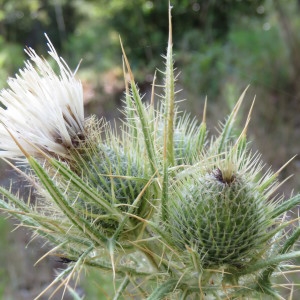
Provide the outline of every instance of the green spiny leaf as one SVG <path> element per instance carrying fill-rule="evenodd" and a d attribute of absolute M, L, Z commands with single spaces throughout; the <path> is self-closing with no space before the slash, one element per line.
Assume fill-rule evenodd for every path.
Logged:
<path fill-rule="evenodd" d="M 30 165 L 44 186 L 52 197 L 53 200 L 60 208 L 72 223 L 78 228 L 86 235 L 94 241 L 98 245 L 106 242 L 107 238 L 100 233 L 99 230 L 95 230 L 87 221 L 79 216 L 74 209 L 70 206 L 68 202 L 63 195 L 55 185 L 52 180 L 48 175 L 40 164 L 32 157 L 28 157 L 28 161 Z"/>

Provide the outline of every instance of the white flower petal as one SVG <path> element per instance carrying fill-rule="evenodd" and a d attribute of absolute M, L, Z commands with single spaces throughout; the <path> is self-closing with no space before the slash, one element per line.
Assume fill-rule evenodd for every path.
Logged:
<path fill-rule="evenodd" d="M 63 156 L 67 154 L 68 149 L 73 147 L 74 138 L 84 131 L 84 117 L 83 94 L 81 82 L 75 78 L 75 73 L 72 72 L 63 59 L 58 56 L 55 49 L 46 35 L 48 41 L 49 53 L 55 61 L 59 69 L 58 76 L 54 71 L 48 62 L 44 59 L 38 56 L 35 51 L 31 48 L 25 50 L 31 59 L 25 63 L 25 68 L 19 71 L 15 78 L 10 78 L 8 81 L 9 88 L 0 91 L 0 101 L 7 109 L 0 108 L 0 120 L 5 126 L 0 126 L 0 156 L 11 158 L 16 158 L 22 156 L 22 153 L 11 137 L 9 132 L 18 140 L 24 149 L 34 156 L 39 152 L 35 147 L 56 155 Z"/>

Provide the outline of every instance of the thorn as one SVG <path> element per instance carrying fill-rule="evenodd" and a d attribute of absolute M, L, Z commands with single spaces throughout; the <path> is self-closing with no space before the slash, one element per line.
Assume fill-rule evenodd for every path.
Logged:
<path fill-rule="evenodd" d="M 252 113 L 256 98 L 256 96 L 255 96 L 252 102 L 247 118 L 246 123 L 243 130 L 245 135 L 246 135 L 249 123 L 250 123 Z"/>
<path fill-rule="evenodd" d="M 204 123 L 206 123 L 206 119 L 207 105 L 207 95 L 205 98 L 204 108 L 203 112 L 203 116 L 202 123 L 206 124 Z"/>
<path fill-rule="evenodd" d="M 297 156 L 297 154 L 295 155 L 281 167 L 281 168 L 273 175 L 278 176 L 281 171 Z"/>
<path fill-rule="evenodd" d="M 243 137 L 246 137 L 248 128 L 251 118 L 251 116 L 253 109 L 256 98 L 256 96 L 255 96 L 252 102 L 247 118 L 246 122 L 243 129 L 234 146 L 234 147 L 237 146 L 240 141 Z"/>
<path fill-rule="evenodd" d="M 151 97 L 150 106 L 153 107 L 154 107 L 154 91 L 155 87 L 156 75 L 156 69 L 155 71 L 152 83 Z"/>
<path fill-rule="evenodd" d="M 125 89 L 126 95 L 129 95 L 129 91 L 128 82 L 126 76 L 126 71 L 125 66 L 124 55 L 122 58 L 123 73 L 124 77 Z"/>
<path fill-rule="evenodd" d="M 50 254 L 58 249 L 65 244 L 66 244 L 65 242 L 61 244 L 60 244 L 57 246 L 53 248 L 46 253 L 35 262 L 34 267 L 41 261 L 46 257 L 50 255 Z"/>
<path fill-rule="evenodd" d="M 169 36 L 168 47 L 172 47 L 172 25 L 171 18 L 172 20 L 171 14 L 172 6 L 170 4 L 170 0 L 169 2 L 169 11 L 168 15 L 169 19 Z"/>
<path fill-rule="evenodd" d="M 130 67 L 130 65 L 127 58 L 122 42 L 121 38 L 119 35 L 120 43 L 123 55 L 127 69 L 128 70 L 131 82 L 134 82 L 134 77 Z"/>
<path fill-rule="evenodd" d="M 248 90 L 248 89 L 250 85 L 248 85 L 243 92 L 237 102 L 233 109 L 233 119 L 235 119 L 240 107 L 242 103 L 247 90 Z"/>

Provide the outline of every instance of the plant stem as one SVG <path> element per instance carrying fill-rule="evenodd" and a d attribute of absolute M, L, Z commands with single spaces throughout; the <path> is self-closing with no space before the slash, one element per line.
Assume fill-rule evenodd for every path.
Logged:
<path fill-rule="evenodd" d="M 122 296 L 123 291 L 125 290 L 130 281 L 129 278 L 128 274 L 127 273 L 123 281 L 119 287 L 113 299 L 114 300 L 118 300 L 120 296 Z"/>

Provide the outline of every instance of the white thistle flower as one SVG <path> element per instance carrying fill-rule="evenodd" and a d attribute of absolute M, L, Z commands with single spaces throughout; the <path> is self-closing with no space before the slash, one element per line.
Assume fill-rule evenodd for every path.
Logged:
<path fill-rule="evenodd" d="M 63 59 L 59 57 L 54 47 L 47 36 L 49 53 L 55 61 L 59 69 L 58 76 L 54 71 L 48 62 L 43 58 L 37 55 L 35 51 L 31 48 L 24 50 L 29 56 L 31 61 L 26 61 L 24 69 L 21 69 L 15 77 L 8 80 L 9 89 L 0 90 L 0 101 L 5 108 L 0 107 L 0 121 L 4 124 L 0 126 L 0 156 L 10 158 L 19 158 L 23 155 L 19 148 L 11 137 L 11 133 L 29 154 L 33 155 L 37 155 L 39 149 L 51 154 L 64 157 L 67 153 L 68 149 L 73 148 L 78 140 L 82 135 L 84 130 L 84 121 L 83 92 L 81 82 L 75 78 L 76 71 L 73 73 Z"/>

